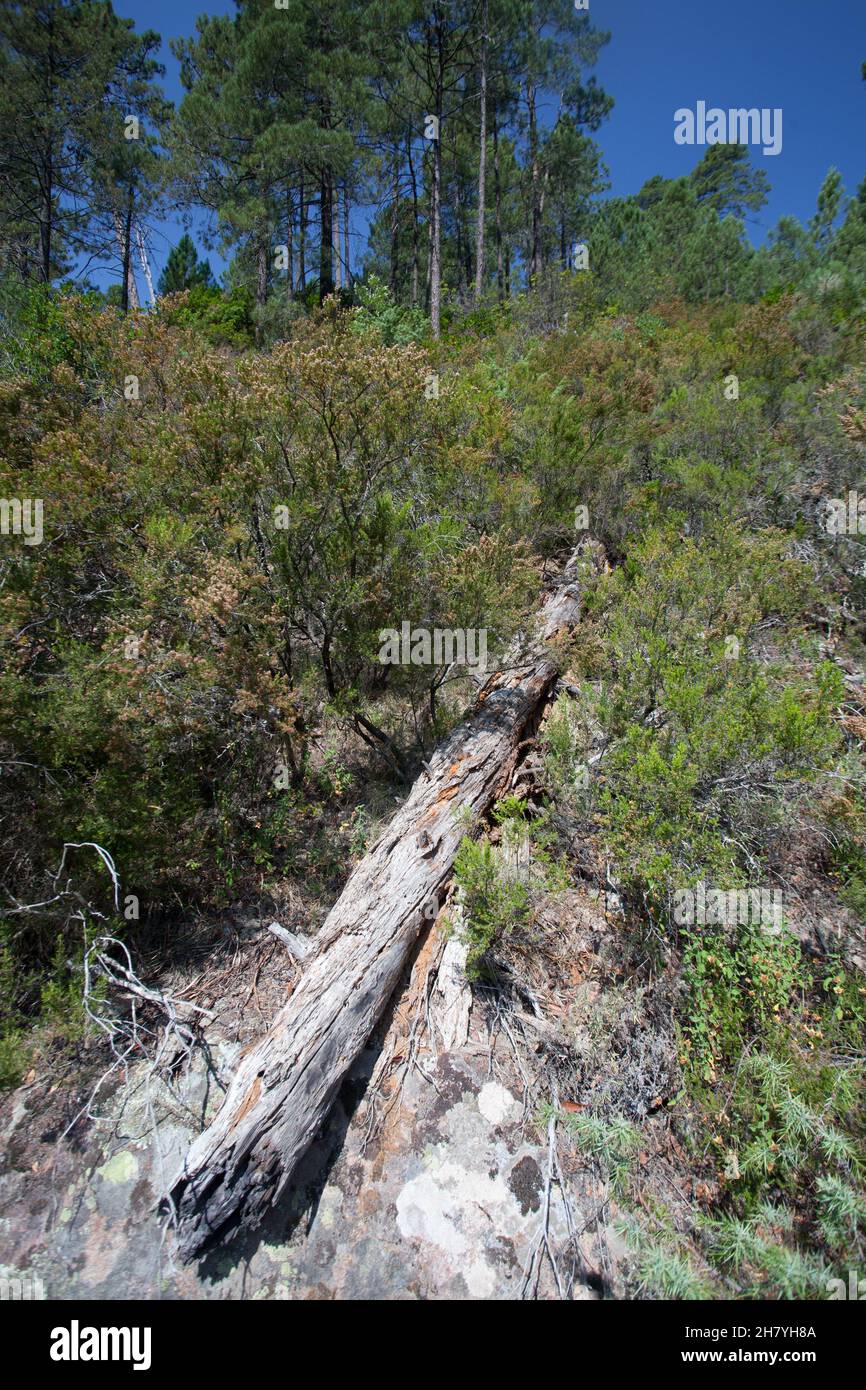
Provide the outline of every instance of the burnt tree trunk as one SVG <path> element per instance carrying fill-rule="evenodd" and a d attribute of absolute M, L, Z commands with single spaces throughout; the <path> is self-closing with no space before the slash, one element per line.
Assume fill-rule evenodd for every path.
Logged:
<path fill-rule="evenodd" d="M 254 1228 L 289 1186 L 297 1165 L 323 1123 L 345 1075 L 366 1044 L 397 984 L 423 923 L 433 918 L 444 895 L 463 833 L 456 811 L 482 817 L 509 785 L 526 735 L 534 729 L 559 673 L 548 643 L 566 635 L 579 619 L 576 555 L 544 602 L 535 643 L 484 683 L 472 714 L 444 740 L 388 828 L 355 869 L 317 937 L 315 951 L 291 997 L 275 1019 L 265 1037 L 241 1059 L 220 1112 L 190 1148 L 183 1168 L 170 1185 L 181 1257 L 188 1261 L 238 1226 Z"/>

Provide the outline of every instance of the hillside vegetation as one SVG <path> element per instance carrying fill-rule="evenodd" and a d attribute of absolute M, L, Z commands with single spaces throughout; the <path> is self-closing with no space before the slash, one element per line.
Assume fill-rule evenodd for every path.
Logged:
<path fill-rule="evenodd" d="M 83 975 L 89 944 L 106 931 L 151 965 L 182 953 L 187 932 L 241 905 L 266 905 L 312 931 L 441 738 L 473 704 L 477 683 L 462 667 L 382 663 L 382 632 L 403 625 L 487 633 L 487 670 L 531 624 L 545 576 L 589 536 L 598 562 L 586 567 L 583 614 L 542 732 L 537 786 L 500 802 L 489 824 L 469 826 L 456 864 L 470 977 L 484 990 L 554 946 L 539 924 L 581 884 L 605 890 L 614 931 L 594 982 L 564 1019 L 556 1069 L 561 1121 L 612 1187 L 632 1251 L 632 1293 L 650 1297 L 817 1297 L 866 1257 L 864 1090 L 866 839 L 866 186 L 848 202 L 832 170 L 807 228 L 786 219 L 762 249 L 749 246 L 740 217 L 764 197 L 744 150 L 681 181 L 651 180 L 635 198 L 593 202 L 600 176 L 587 134 L 603 119 L 603 92 L 590 86 L 542 143 L 552 190 L 544 210 L 533 207 L 531 150 L 503 133 L 499 235 L 511 249 L 508 287 L 491 223 L 483 288 L 476 296 L 460 185 L 475 180 L 468 125 L 447 153 L 442 266 L 426 266 L 398 149 L 399 221 L 374 221 L 365 271 L 336 286 L 330 232 L 316 280 L 257 279 L 256 238 L 278 191 L 273 178 L 252 197 L 242 177 L 220 215 L 239 249 L 223 286 L 183 267 L 148 311 L 71 278 L 59 258 L 38 284 L 35 234 L 8 215 L 1 290 L 0 495 L 43 501 L 43 542 L 0 536 L 0 1076 L 12 1088 L 33 1068 L 67 1073 L 100 1046 Z M 172 127 L 175 174 L 215 197 L 216 175 L 191 167 L 194 133 L 220 97 L 216 75 L 222 19 L 186 57 L 191 96 Z M 776 931 L 752 920 L 690 920 L 679 908 L 698 888 L 778 894 Z M 590 268 L 571 271 L 555 209 L 574 205 L 565 172 L 579 157 Z M 671 1191 L 645 1177 L 645 1123 L 659 1114 L 682 1181 Z M 352 186 L 347 128 L 334 116 L 331 174 Z M 349 110 L 356 80 L 343 38 L 336 103 Z M 526 842 L 532 869 L 515 876 L 501 846 Z M 540 212 L 537 245 L 523 243 L 528 213 Z M 261 30 L 243 39 L 264 63 Z M 494 95 L 507 133 L 508 91 Z M 542 59 L 523 55 L 530 85 Z"/>

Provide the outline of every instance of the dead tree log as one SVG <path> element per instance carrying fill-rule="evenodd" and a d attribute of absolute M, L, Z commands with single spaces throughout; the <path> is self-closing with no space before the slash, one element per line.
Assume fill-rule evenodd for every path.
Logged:
<path fill-rule="evenodd" d="M 424 921 L 432 916 L 443 897 L 463 831 L 455 813 L 460 809 L 480 818 L 508 786 L 525 736 L 535 728 L 558 671 L 548 644 L 569 631 L 579 618 L 576 555 L 546 598 L 539 624 L 540 640 L 485 682 L 472 715 L 443 741 L 387 829 L 354 870 L 320 932 L 301 979 L 261 1042 L 243 1055 L 221 1109 L 209 1127 L 194 1142 L 170 1189 L 181 1257 L 189 1261 L 238 1225 L 253 1228 L 284 1192 L 299 1161 L 317 1133 L 350 1066 L 363 1049 L 396 986 Z"/>

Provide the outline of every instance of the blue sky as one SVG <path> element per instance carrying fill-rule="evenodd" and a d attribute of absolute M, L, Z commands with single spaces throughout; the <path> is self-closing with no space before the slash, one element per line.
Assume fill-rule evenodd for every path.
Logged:
<path fill-rule="evenodd" d="M 805 221 L 812 215 L 819 186 L 831 164 L 840 169 L 847 191 L 852 194 L 866 175 L 866 86 L 859 73 L 866 56 L 866 0 L 589 0 L 593 23 L 613 35 L 595 70 L 600 84 L 615 98 L 615 110 L 596 136 L 610 173 L 611 195 L 626 196 L 656 172 L 671 178 L 689 172 L 704 151 L 674 144 L 674 110 L 704 101 L 717 107 L 783 108 L 783 152 L 770 158 L 754 150 L 753 160 L 767 171 L 771 186 L 770 202 L 748 227 L 755 242 L 786 213 Z M 114 0 L 117 13 L 134 18 L 138 29 L 153 28 L 164 36 L 165 93 L 176 102 L 182 95 L 176 62 L 168 50 L 168 38 L 192 34 L 199 13 L 234 13 L 234 4 L 189 0 Z M 159 228 L 153 246 L 157 271 L 183 228 L 170 221 Z M 356 256 L 362 250 L 365 220 L 358 214 L 352 228 Z M 214 271 L 223 269 L 219 256 L 210 254 Z"/>
<path fill-rule="evenodd" d="M 866 176 L 866 86 L 859 73 L 866 56 L 866 0 L 665 0 L 589 0 L 593 22 L 613 35 L 596 68 L 600 83 L 615 97 L 616 107 L 598 135 L 616 195 L 632 193 L 654 172 L 670 177 L 688 173 L 703 152 L 673 143 L 673 112 L 680 107 L 694 107 L 699 98 L 717 107 L 783 108 L 783 152 L 769 158 L 753 150 L 753 160 L 766 171 L 773 191 L 749 233 L 758 240 L 786 213 L 804 220 L 813 215 L 818 188 L 831 164 L 839 169 L 850 194 Z"/>

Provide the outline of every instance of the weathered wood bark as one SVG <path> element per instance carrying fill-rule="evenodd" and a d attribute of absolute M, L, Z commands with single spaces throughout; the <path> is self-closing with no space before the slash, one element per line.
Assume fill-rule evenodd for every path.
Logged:
<path fill-rule="evenodd" d="M 299 961 L 303 961 L 307 959 L 314 948 L 312 938 L 303 937 L 284 928 L 279 924 L 274 922 L 268 925 L 267 930 L 283 943 L 293 958 Z"/>
<path fill-rule="evenodd" d="M 171 1185 L 181 1257 L 189 1261 L 238 1224 L 253 1228 L 287 1188 L 299 1161 L 317 1133 L 351 1064 L 363 1049 L 396 986 L 423 922 L 434 916 L 446 888 L 463 831 L 455 813 L 460 809 L 481 817 L 508 786 L 527 733 L 535 727 L 558 672 L 547 643 L 569 630 L 580 616 L 574 559 L 549 595 L 542 610 L 538 642 L 483 685 L 473 714 L 444 740 L 388 828 L 351 875 L 316 940 L 317 947 L 291 997 L 275 1019 L 264 1039 L 241 1059 L 220 1112 L 192 1145 L 183 1168 Z"/>

